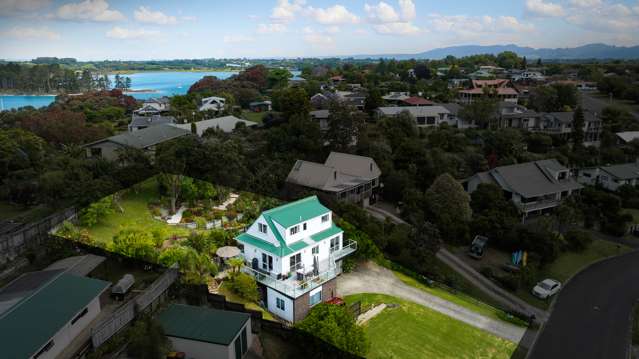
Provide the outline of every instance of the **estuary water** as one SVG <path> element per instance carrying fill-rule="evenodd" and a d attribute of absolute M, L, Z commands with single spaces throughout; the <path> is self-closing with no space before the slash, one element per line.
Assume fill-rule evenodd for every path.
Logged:
<path fill-rule="evenodd" d="M 131 78 L 133 92 L 126 93 L 137 99 L 143 100 L 148 98 L 186 94 L 190 86 L 205 76 L 215 76 L 220 79 L 226 79 L 237 73 L 233 71 L 212 71 L 208 72 L 198 71 L 190 71 L 168 72 L 143 72 L 121 75 Z M 49 95 L 0 95 L 0 110 L 9 110 L 27 106 L 32 106 L 37 108 L 47 106 L 55 100 L 55 96 Z M 300 71 L 293 71 L 294 79 L 298 79 Z M 113 81 L 114 75 L 109 75 L 110 79 Z M 145 92 L 134 92 L 143 90 Z"/>

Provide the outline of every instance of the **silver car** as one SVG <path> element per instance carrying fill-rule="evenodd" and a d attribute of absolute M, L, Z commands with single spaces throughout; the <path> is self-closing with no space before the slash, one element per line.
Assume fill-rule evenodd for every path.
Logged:
<path fill-rule="evenodd" d="M 545 279 L 542 281 L 537 283 L 537 284 L 532 290 L 532 294 L 537 297 L 541 299 L 547 299 L 554 295 L 561 289 L 561 284 L 559 281 L 552 279 Z"/>

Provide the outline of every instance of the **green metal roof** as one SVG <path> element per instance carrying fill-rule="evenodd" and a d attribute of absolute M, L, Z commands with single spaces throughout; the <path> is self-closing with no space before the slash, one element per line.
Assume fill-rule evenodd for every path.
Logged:
<path fill-rule="evenodd" d="M 19 302 L 0 316 L 0 350 L 2 357 L 11 358 L 28 358 L 32 356 L 42 347 L 65 325 L 108 287 L 111 283 L 100 280 L 66 274 L 61 274 L 42 286 L 29 296 Z"/>
<path fill-rule="evenodd" d="M 237 335 L 250 318 L 249 314 L 240 312 L 226 311 L 208 308 L 177 304 L 172 304 L 164 311 L 159 315 L 158 319 L 164 329 L 165 334 L 169 336 L 209 343 L 224 345 L 229 345 Z"/>
<path fill-rule="evenodd" d="M 285 245 L 278 247 L 275 246 L 269 242 L 246 233 L 242 233 L 236 237 L 236 240 L 245 243 L 250 244 L 265 251 L 273 254 L 279 257 L 287 256 L 288 255 L 301 250 L 308 246 L 308 244 L 302 240 L 293 243 L 289 245 Z"/>
<path fill-rule="evenodd" d="M 285 228 L 304 222 L 308 220 L 330 212 L 330 210 L 322 205 L 316 196 L 311 196 L 306 198 L 280 206 L 263 212 L 264 217 L 268 217 Z"/>
<path fill-rule="evenodd" d="M 337 226 L 333 223 L 331 223 L 331 227 L 321 232 L 315 234 L 310 237 L 316 242 L 318 242 L 327 238 L 338 234 L 344 232 L 341 228 Z"/>

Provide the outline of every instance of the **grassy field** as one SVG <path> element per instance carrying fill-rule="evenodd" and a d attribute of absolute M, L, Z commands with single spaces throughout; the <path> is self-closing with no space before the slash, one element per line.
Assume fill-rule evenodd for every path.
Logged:
<path fill-rule="evenodd" d="M 513 324 L 526 327 L 528 323 L 522 320 L 515 318 L 507 318 L 507 314 L 501 310 L 479 301 L 464 293 L 460 292 L 453 293 L 445 289 L 437 287 L 430 287 L 421 283 L 415 279 L 402 273 L 394 271 L 394 274 L 403 282 L 411 286 L 451 302 L 485 316 L 491 318 L 501 320 L 506 320 Z"/>
<path fill-rule="evenodd" d="M 367 306 L 382 303 L 393 303 L 399 306 L 395 308 L 388 308 L 365 324 L 364 329 L 371 343 L 371 347 L 367 357 L 375 359 L 380 358 L 412 359 L 417 358 L 482 358 L 487 359 L 510 358 L 518 345 L 492 335 L 481 330 L 420 305 L 391 296 L 372 294 L 359 294 L 346 297 L 347 304 L 362 300 L 362 306 Z"/>
<path fill-rule="evenodd" d="M 574 252 L 566 252 L 560 255 L 558 259 L 551 264 L 547 266 L 540 272 L 538 280 L 542 280 L 546 278 L 551 278 L 559 280 L 564 284 L 571 277 L 590 264 L 608 257 L 626 253 L 632 250 L 629 247 L 602 240 L 595 239 L 587 249 L 580 253 Z M 531 288 L 521 288 L 516 294 L 529 303 L 544 309 L 549 306 L 550 301 L 546 301 L 540 300 L 530 294 Z"/>
<path fill-rule="evenodd" d="M 251 121 L 258 123 L 262 123 L 263 116 L 269 112 L 255 112 L 248 110 L 244 110 L 242 111 L 242 115 L 241 117 L 246 120 Z"/>
<path fill-rule="evenodd" d="M 139 189 L 137 193 L 132 190 L 125 194 L 120 202 L 124 212 L 115 211 L 114 213 L 103 218 L 94 226 L 87 229 L 92 238 L 96 241 L 105 243 L 109 243 L 116 234 L 123 229 L 128 228 L 142 228 L 150 232 L 156 229 L 165 230 L 168 236 L 176 235 L 179 236 L 187 236 L 191 230 L 182 227 L 172 226 L 162 222 L 154 220 L 147 206 L 148 202 L 157 199 L 157 185 L 154 177 L 140 184 Z"/>
<path fill-rule="evenodd" d="M 266 310 L 255 303 L 247 301 L 234 293 L 225 286 L 225 282 L 218 288 L 219 294 L 220 294 L 225 296 L 227 301 L 237 303 L 244 304 L 245 308 L 253 310 L 258 310 L 263 312 L 263 318 L 268 320 L 275 321 L 275 319 L 270 312 L 266 311 Z"/>

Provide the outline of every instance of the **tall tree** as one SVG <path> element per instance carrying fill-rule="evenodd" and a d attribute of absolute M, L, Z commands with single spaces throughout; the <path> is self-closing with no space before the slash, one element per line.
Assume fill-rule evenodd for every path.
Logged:
<path fill-rule="evenodd" d="M 340 152 L 348 152 L 354 143 L 357 143 L 357 138 L 364 125 L 365 120 L 362 113 L 347 105 L 335 101 L 329 106 L 328 129 L 325 135 L 331 149 Z"/>
<path fill-rule="evenodd" d="M 584 139 L 584 123 L 585 123 L 583 110 L 582 110 L 581 106 L 578 106 L 575 111 L 573 115 L 572 134 L 572 140 L 574 146 L 582 146 Z"/>
<path fill-rule="evenodd" d="M 446 173 L 436 178 L 425 194 L 425 201 L 430 213 L 441 232 L 452 239 L 458 241 L 463 241 L 466 235 L 468 223 L 471 219 L 472 211 L 470 205 L 470 197 L 464 190 L 460 183 L 453 178 L 450 174 Z"/>

